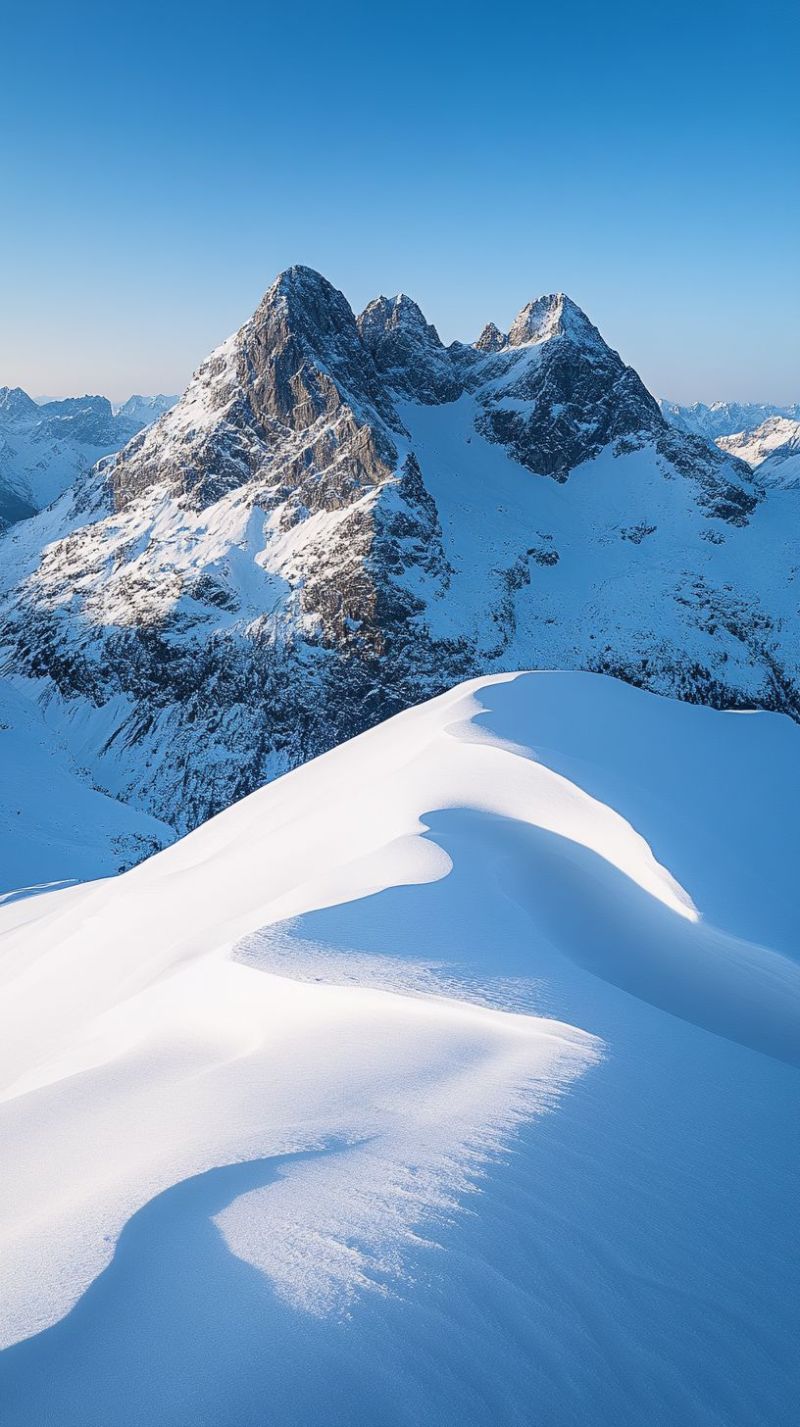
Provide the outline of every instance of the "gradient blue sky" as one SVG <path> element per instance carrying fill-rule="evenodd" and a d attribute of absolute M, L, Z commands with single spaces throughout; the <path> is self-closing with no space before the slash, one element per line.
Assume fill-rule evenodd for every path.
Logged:
<path fill-rule="evenodd" d="M 800 400 L 800 86 L 796 75 L 800 25 L 797 5 L 690 4 L 456 3 L 253 5 L 239 3 L 54 4 L 4 6 L 0 31 L 0 381 L 47 394 L 179 390 L 201 358 L 247 316 L 277 271 L 297 261 L 318 267 L 359 307 L 377 293 L 405 290 L 417 299 L 444 339 L 472 339 L 489 317 L 504 326 L 527 299 L 543 291 L 568 290 L 656 393 L 690 399 Z"/>

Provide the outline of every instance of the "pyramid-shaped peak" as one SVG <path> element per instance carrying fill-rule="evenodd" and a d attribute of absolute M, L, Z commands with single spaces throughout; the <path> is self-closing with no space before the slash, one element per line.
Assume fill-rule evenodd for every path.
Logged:
<path fill-rule="evenodd" d="M 345 295 L 316 270 L 302 265 L 296 265 L 280 273 L 266 293 L 253 317 L 257 325 L 267 322 L 271 325 L 277 322 L 297 335 L 312 336 L 329 336 L 333 333 L 352 333 L 355 325 L 355 317 Z"/>
<path fill-rule="evenodd" d="M 584 343 L 602 343 L 602 338 L 581 308 L 564 293 L 556 293 L 542 296 L 528 303 L 519 313 L 511 327 L 508 336 L 508 345 L 515 346 L 540 343 L 562 336 Z"/>
<path fill-rule="evenodd" d="M 28 394 L 20 387 L 0 386 L 0 413 L 10 417 L 38 414 L 39 407 Z"/>
<path fill-rule="evenodd" d="M 368 344 L 379 336 L 398 329 L 415 330 L 432 338 L 439 344 L 438 334 L 433 326 L 428 323 L 421 309 L 415 301 L 404 293 L 401 292 L 392 297 L 381 295 L 371 301 L 357 319 L 362 336 Z"/>
<path fill-rule="evenodd" d="M 329 281 L 323 275 L 313 268 L 300 264 L 296 264 L 278 274 L 269 291 L 281 294 L 306 294 L 318 292 L 337 291 Z"/>
<path fill-rule="evenodd" d="M 490 321 L 485 326 L 474 344 L 475 348 L 484 352 L 496 352 L 507 346 L 509 340 L 508 335 L 502 332 L 495 323 Z"/>

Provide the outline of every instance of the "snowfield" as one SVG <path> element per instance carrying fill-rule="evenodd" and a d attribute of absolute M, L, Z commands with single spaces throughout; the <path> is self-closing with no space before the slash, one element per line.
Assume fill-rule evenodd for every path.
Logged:
<path fill-rule="evenodd" d="M 572 1424 L 790 1427 L 797 1401 L 800 980 L 796 869 L 800 852 L 800 728 L 782 715 L 721 713 L 664 699 L 598 675 L 539 673 L 480 678 L 392 719 L 259 790 L 126 874 L 0 905 L 0 1298 L 3 1340 L 0 1385 L 4 1427 L 254 1427 L 258 1424 Z"/>
<path fill-rule="evenodd" d="M 0 678 L 0 893 L 0 901 L 34 888 L 107 875 L 129 867 L 174 839 L 174 831 L 164 823 L 93 788 L 35 700 L 23 695 L 6 679 Z"/>

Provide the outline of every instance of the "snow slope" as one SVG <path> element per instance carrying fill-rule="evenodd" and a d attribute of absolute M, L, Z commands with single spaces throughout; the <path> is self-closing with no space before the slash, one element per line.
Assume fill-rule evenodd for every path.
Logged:
<path fill-rule="evenodd" d="M 800 420 L 776 416 L 766 420 L 757 427 L 718 439 L 716 444 L 723 450 L 747 462 L 757 474 L 759 482 L 767 493 L 777 490 L 788 491 L 800 489 Z"/>
<path fill-rule="evenodd" d="M 0 897 L 35 886 L 87 879 L 119 872 L 175 839 L 172 829 L 156 819 L 96 790 L 81 772 L 35 700 L 25 697 L 5 679 L 0 684 Z"/>
<path fill-rule="evenodd" d="M 796 1210 L 800 977 L 796 896 L 800 729 L 781 715 L 724 714 L 668 701 L 597 675 L 537 674 L 480 679 L 406 712 L 269 785 L 126 875 L 0 908 L 3 983 L 0 1082 L 4 1158 L 0 1226 L 5 1353 L 0 1356 L 0 1387 L 7 1424 L 93 1427 L 280 1424 L 519 1423 L 787 1425 L 796 1399 L 797 1265 L 792 1227 Z"/>

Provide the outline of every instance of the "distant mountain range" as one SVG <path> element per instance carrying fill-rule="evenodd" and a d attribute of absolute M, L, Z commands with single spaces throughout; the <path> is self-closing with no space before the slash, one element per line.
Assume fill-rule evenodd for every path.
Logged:
<path fill-rule="evenodd" d="M 0 387 L 0 529 L 47 506 L 101 457 L 117 450 L 146 425 L 154 421 L 178 399 L 174 396 L 133 396 L 116 408 L 103 396 L 87 396 L 37 402 L 20 388 Z"/>
<path fill-rule="evenodd" d="M 708 407 L 700 403 L 685 408 L 662 400 L 661 407 L 666 419 L 678 429 L 704 436 L 726 452 L 746 461 L 766 485 L 789 485 L 800 481 L 800 403 L 783 407 L 764 405 L 717 402 Z"/>
<path fill-rule="evenodd" d="M 669 423 L 642 383 L 568 296 L 553 294 L 526 304 L 507 334 L 490 324 L 475 343 L 445 346 L 410 297 L 377 298 L 356 318 L 343 295 L 317 273 L 299 266 L 279 276 L 250 320 L 203 363 L 181 400 L 155 423 L 79 477 L 54 506 L 8 530 L 1 548 L 2 666 L 18 692 L 46 706 L 48 724 L 92 785 L 183 831 L 251 789 L 397 711 L 474 674 L 536 667 L 606 671 L 653 690 L 712 705 L 800 710 L 796 493 L 783 486 L 767 489 L 744 462 Z"/>
<path fill-rule="evenodd" d="M 719 401 L 709 405 L 698 402 L 688 406 L 662 400 L 660 404 L 663 415 L 676 428 L 695 435 L 701 435 L 713 441 L 739 433 L 753 431 L 769 419 L 782 418 L 800 422 L 800 402 L 783 406 L 768 404 L 725 402 Z"/>

